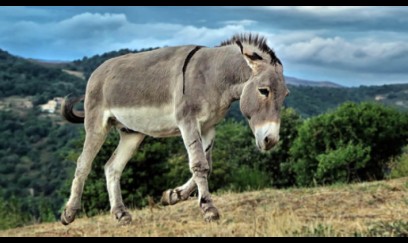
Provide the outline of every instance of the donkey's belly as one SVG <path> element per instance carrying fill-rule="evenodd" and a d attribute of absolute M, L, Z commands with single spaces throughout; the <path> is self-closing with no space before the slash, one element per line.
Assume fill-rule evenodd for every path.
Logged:
<path fill-rule="evenodd" d="M 114 108 L 110 110 L 115 119 L 129 129 L 151 136 L 156 137 L 161 137 L 176 136 L 181 135 L 177 125 L 174 112 L 174 108 L 170 105 L 169 105 L 158 108 L 154 107 L 124 108 Z"/>

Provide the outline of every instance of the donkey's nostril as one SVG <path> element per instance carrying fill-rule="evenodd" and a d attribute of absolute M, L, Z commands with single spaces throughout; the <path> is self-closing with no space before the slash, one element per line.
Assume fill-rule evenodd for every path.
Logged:
<path fill-rule="evenodd" d="M 271 149 L 271 148 L 277 144 L 278 140 L 279 139 L 275 139 L 275 138 L 270 136 L 266 136 L 263 141 L 264 149 L 267 150 Z"/>
<path fill-rule="evenodd" d="M 268 136 L 267 138 L 266 136 L 264 140 L 265 144 L 268 144 L 269 140 Z"/>

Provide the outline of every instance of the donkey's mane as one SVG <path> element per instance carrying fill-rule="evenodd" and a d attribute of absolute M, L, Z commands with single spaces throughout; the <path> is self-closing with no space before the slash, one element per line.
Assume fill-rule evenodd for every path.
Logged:
<path fill-rule="evenodd" d="M 231 39 L 221 42 L 220 46 L 224 46 L 228 45 L 237 44 L 237 42 L 242 42 L 256 47 L 262 51 L 263 52 L 269 55 L 271 59 L 271 64 L 275 64 L 278 63 L 282 66 L 281 62 L 274 52 L 266 43 L 267 42 L 266 38 L 257 34 L 253 34 L 249 33 L 250 34 L 238 34 L 234 35 Z"/>

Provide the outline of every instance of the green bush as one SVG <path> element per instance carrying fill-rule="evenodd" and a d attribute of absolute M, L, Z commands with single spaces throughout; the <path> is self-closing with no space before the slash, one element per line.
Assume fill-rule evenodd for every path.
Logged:
<path fill-rule="evenodd" d="M 357 178 L 357 171 L 364 168 L 370 160 L 370 147 L 364 147 L 362 144 L 354 145 L 350 143 L 346 145 L 341 145 L 338 149 L 329 151 L 325 154 L 321 154 L 317 156 L 318 165 L 316 173 L 316 178 L 324 183 L 345 182 L 351 181 L 352 178 Z"/>
<path fill-rule="evenodd" d="M 297 185 L 308 186 L 318 183 L 334 182 L 339 179 L 347 182 L 364 180 L 383 179 L 387 163 L 391 157 L 399 155 L 408 138 L 408 115 L 378 104 L 370 103 L 357 104 L 349 102 L 344 104 L 334 111 L 306 120 L 299 128 L 299 133 L 290 150 L 290 161 L 288 167 L 295 175 Z"/>
<path fill-rule="evenodd" d="M 20 202 L 15 197 L 11 198 L 7 201 L 3 199 L 1 195 L 0 196 L 0 230 L 11 228 L 19 227 L 23 226 L 31 221 L 30 218 L 27 213 L 23 212 L 22 211 L 22 206 Z"/>
<path fill-rule="evenodd" d="M 397 178 L 404 177 L 408 176 L 408 153 L 404 153 L 403 155 L 392 161 L 390 167 L 391 167 L 390 178 Z"/>
<path fill-rule="evenodd" d="M 233 171 L 233 176 L 231 179 L 229 186 L 225 187 L 231 190 L 239 192 L 250 190 L 256 190 L 268 187 L 272 185 L 271 179 L 267 172 L 262 170 L 258 168 L 251 168 L 248 164 L 240 167 Z"/>

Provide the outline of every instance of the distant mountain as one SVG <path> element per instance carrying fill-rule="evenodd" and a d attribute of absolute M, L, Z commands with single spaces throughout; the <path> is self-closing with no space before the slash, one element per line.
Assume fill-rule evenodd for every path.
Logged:
<path fill-rule="evenodd" d="M 344 86 L 339 85 L 339 84 L 328 81 L 315 81 L 305 80 L 293 77 L 285 76 L 286 83 L 290 85 L 297 86 L 305 86 L 322 87 L 339 88 L 343 88 Z"/>

